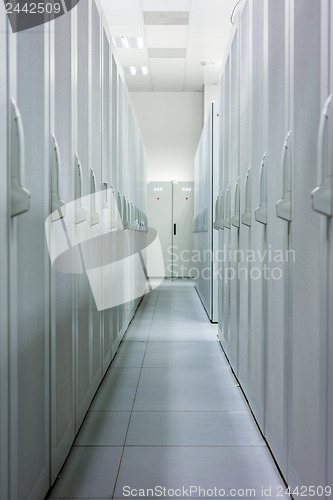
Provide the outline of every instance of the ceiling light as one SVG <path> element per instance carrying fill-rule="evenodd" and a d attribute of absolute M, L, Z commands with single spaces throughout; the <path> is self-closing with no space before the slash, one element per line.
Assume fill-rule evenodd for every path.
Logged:
<path fill-rule="evenodd" d="M 124 67 L 124 73 L 128 75 L 135 76 L 139 75 L 146 76 L 149 74 L 148 68 L 145 66 L 140 67 L 142 66 L 137 67 L 135 66 L 131 66 L 129 67 Z"/>
<path fill-rule="evenodd" d="M 137 49 L 137 48 L 141 49 L 145 47 L 144 38 L 140 36 L 141 37 L 130 37 L 122 36 L 120 37 L 113 37 L 113 42 L 116 48 L 123 49 Z"/>

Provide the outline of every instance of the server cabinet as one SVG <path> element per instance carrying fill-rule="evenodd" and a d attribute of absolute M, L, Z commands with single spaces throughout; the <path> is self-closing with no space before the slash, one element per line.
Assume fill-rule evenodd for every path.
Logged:
<path fill-rule="evenodd" d="M 333 360 L 333 309 L 328 305 L 333 303 L 333 218 L 330 217 L 329 223 L 328 250 L 328 278 L 329 282 L 327 303 L 328 307 L 328 359 Z M 328 363 L 328 413 L 327 444 L 328 448 L 327 459 L 327 484 L 333 485 L 333 367 L 332 363 Z M 326 23 L 328 18 L 329 28 L 329 38 L 328 40 L 330 51 L 324 49 L 324 64 L 327 64 L 328 59 L 333 52 L 333 10 L 330 2 L 325 2 L 325 11 L 323 8 L 324 16 L 327 11 L 329 16 L 322 18 Z M 327 162 L 327 168 L 331 175 L 331 191 L 333 187 L 332 173 L 333 171 L 332 159 L 333 151 L 333 126 L 332 121 L 333 119 L 332 110 L 330 106 L 329 125 L 329 158 L 332 160 Z M 330 70 L 330 85 L 329 90 L 331 96 L 333 93 L 333 65 L 327 65 Z M 331 196 L 332 212 L 333 215 L 333 196 Z M 322 235 L 325 236 L 325 231 Z M 328 240 L 323 239 L 324 242 Z"/>
<path fill-rule="evenodd" d="M 230 222 L 230 257 L 229 261 L 230 265 L 229 273 L 224 277 L 230 282 L 230 304 L 229 329 L 230 333 L 229 344 L 229 357 L 231 365 L 236 374 L 238 373 L 238 346 L 239 298 L 239 284 L 238 275 L 239 253 L 240 204 L 239 179 L 239 72 L 239 30 L 237 26 L 231 43 L 230 54 L 230 133 L 230 160 L 229 164 L 231 217 Z"/>
<path fill-rule="evenodd" d="M 312 485 L 319 486 L 325 484 L 326 402 L 326 393 L 325 388 L 327 373 L 327 339 L 325 333 L 319 327 L 321 320 L 320 296 L 322 287 L 320 263 L 321 259 L 319 242 L 321 234 L 318 216 L 313 210 L 308 196 L 317 180 L 316 164 L 317 132 L 322 103 L 320 98 L 321 52 L 321 11 L 324 3 L 308 0 L 292 0 L 290 4 L 290 59 L 291 77 L 290 81 L 292 145 L 292 199 L 291 246 L 296 256 L 292 269 L 292 315 L 291 319 L 292 333 L 289 349 L 290 361 L 290 399 L 288 437 L 288 481 L 291 486 L 304 485 Z"/>
<path fill-rule="evenodd" d="M 9 84 L 8 107 L 8 123 L 10 150 L 9 158 L 12 198 L 11 206 L 9 256 L 10 287 L 10 362 L 9 373 L 10 379 L 9 410 L 11 415 L 9 436 L 10 458 L 10 498 L 39 499 L 44 498 L 49 486 L 49 330 L 49 260 L 46 248 L 44 226 L 50 207 L 49 170 L 45 167 L 49 161 L 49 110 L 47 104 L 49 100 L 49 51 L 48 24 L 15 34 L 10 31 L 8 37 Z"/>
<path fill-rule="evenodd" d="M 8 460 L 9 456 L 8 451 L 8 367 L 8 349 L 9 345 L 8 328 L 8 214 L 7 201 L 9 180 L 8 176 L 7 155 L 7 108 L 8 104 L 7 85 L 7 77 L 8 73 L 7 64 L 7 23 L 4 5 L 0 5 L 0 60 L 3 61 L 3 70 L 0 76 L 0 167 L 2 175 L 2 180 L 0 188 L 0 292 L 1 296 L 0 307 L 0 400 L 0 432 L 1 436 L 0 451 L 0 494 L 1 498 L 9 498 L 8 481 Z"/>
<path fill-rule="evenodd" d="M 75 199 L 90 195 L 91 131 L 92 109 L 91 102 L 91 0 L 86 2 L 79 2 L 75 11 L 76 15 L 75 36 L 75 52 L 77 77 L 75 93 L 76 122 L 75 127 L 76 134 L 75 147 L 75 156 L 73 163 L 76 179 L 76 186 Z M 76 429 L 79 429 L 93 396 L 93 381 L 91 353 L 92 331 L 91 303 L 92 299 L 89 283 L 86 274 L 76 274 L 75 278 L 76 284 L 76 397 Z M 84 220 L 76 225 L 76 234 L 88 233 L 89 214 L 85 215 Z M 89 206 L 84 206 L 86 213 Z"/>
<path fill-rule="evenodd" d="M 222 344 L 228 357 L 230 356 L 229 350 L 230 334 L 229 328 L 230 324 L 229 316 L 230 312 L 230 281 L 229 277 L 230 261 L 230 255 L 229 248 L 230 244 L 231 210 L 231 201 L 230 168 L 230 77 L 230 54 L 224 69 L 224 75 L 223 86 L 220 86 L 220 101 L 223 107 L 223 126 L 220 132 L 220 137 L 223 144 L 222 162 L 223 178 L 223 190 L 224 194 L 223 205 L 224 210 L 223 225 L 224 228 L 223 233 L 223 283 L 222 302 L 223 300 L 221 319 L 221 325 L 220 329 L 222 334 L 221 338 Z"/>
<path fill-rule="evenodd" d="M 75 438 L 75 333 L 74 284 L 73 275 L 59 272 L 51 265 L 50 273 L 51 367 L 50 377 L 51 387 L 51 480 L 53 484 Z M 50 212 L 57 214 L 51 218 L 49 229 L 51 237 L 56 235 L 58 230 L 63 232 L 61 215 L 56 211 L 61 209 L 63 203 L 74 201 L 74 170 L 72 166 L 74 154 L 72 139 L 73 114 L 72 103 L 72 81 L 73 49 L 71 37 L 74 10 L 52 22 L 50 26 L 50 156 L 49 164 L 50 172 L 50 193 L 51 201 Z"/>
<path fill-rule="evenodd" d="M 333 22 L 331 3 L 324 0 L 321 4 L 321 70 L 320 103 L 321 111 L 318 123 L 317 160 L 317 183 L 312 192 L 312 208 L 317 216 L 316 221 L 318 227 L 317 238 L 317 255 L 319 259 L 320 277 L 320 294 L 319 298 L 320 308 L 320 316 L 317 328 L 320 341 L 327 345 L 328 352 L 325 358 L 327 362 L 327 386 L 323 385 L 323 389 L 327 391 L 327 412 L 326 419 L 327 425 L 325 442 L 326 466 L 325 474 L 326 478 L 325 484 L 332 486 L 333 482 L 332 468 L 333 464 L 332 417 L 333 413 L 332 386 L 332 319 L 332 265 L 333 261 L 332 248 L 332 216 L 333 212 L 332 197 L 332 116 L 332 87 L 333 77 L 331 59 L 333 44 L 333 34 L 332 30 Z"/>
<path fill-rule="evenodd" d="M 263 328 L 265 311 L 263 305 L 263 288 L 266 284 L 263 275 L 263 257 L 266 245 L 265 224 L 260 223 L 253 214 L 253 219 L 251 227 L 251 240 L 249 257 L 250 263 L 250 331 L 249 356 L 250 362 L 248 376 L 248 395 L 252 409 L 262 430 L 263 428 L 264 386 L 264 333 Z M 252 0 L 249 5 L 250 11 L 250 83 L 251 121 L 250 125 L 251 159 L 251 202 L 253 212 L 260 204 L 260 175 L 262 168 L 266 168 L 264 137 L 264 124 L 263 120 L 264 94 L 264 42 L 264 9 L 262 0 Z"/>
<path fill-rule="evenodd" d="M 240 82 L 240 108 L 239 112 L 240 118 L 239 156 L 240 174 L 240 224 L 239 245 L 241 262 L 239 268 L 239 328 L 238 361 L 239 365 L 238 372 L 238 377 L 242 386 L 246 393 L 248 384 L 249 348 L 248 348 L 250 332 L 250 294 L 249 263 L 246 257 L 250 246 L 251 214 L 251 198 L 246 195 L 249 190 L 249 186 L 251 182 L 250 136 L 249 132 L 250 124 L 249 79 L 249 61 L 250 57 L 249 48 L 249 3 L 246 2 L 242 11 L 240 21 L 240 63 L 239 70 L 240 74 L 239 78 Z"/>
<path fill-rule="evenodd" d="M 194 273 L 194 269 L 192 260 L 193 250 L 193 234 L 192 230 L 194 182 L 172 182 L 173 198 L 172 210 L 173 218 L 172 244 L 173 260 L 173 265 L 172 276 L 176 278 L 184 278 L 193 277 Z"/>
<path fill-rule="evenodd" d="M 104 192 L 102 210 L 102 234 L 111 231 L 112 223 L 112 211 L 114 208 L 114 191 L 112 191 L 112 165 L 111 161 L 112 147 L 111 120 L 111 104 L 112 82 L 112 66 L 110 40 L 106 23 L 104 20 L 102 27 L 102 103 L 102 153 L 101 176 L 102 183 L 101 187 Z M 104 375 L 112 358 L 113 328 L 113 313 L 114 307 L 103 311 L 101 320 L 102 344 L 102 374 Z M 108 248 L 102 247 L 102 261 L 104 262 L 104 256 L 107 257 Z"/>
<path fill-rule="evenodd" d="M 287 366 L 289 315 L 289 265 L 285 257 L 290 248 L 289 233 L 289 223 L 276 216 L 276 202 L 281 196 L 281 157 L 285 158 L 289 128 L 289 62 L 288 53 L 289 49 L 288 36 L 289 29 L 288 18 L 288 9 L 285 0 L 278 0 L 274 2 L 266 2 L 265 19 L 268 29 L 265 41 L 266 51 L 265 57 L 266 67 L 266 77 L 268 97 L 268 105 L 264 123 L 268 130 L 267 173 L 267 238 L 268 248 L 278 252 L 280 256 L 272 257 L 267 264 L 269 271 L 269 278 L 267 282 L 267 322 L 265 356 L 266 360 L 265 382 L 266 386 L 265 395 L 265 435 L 270 446 L 285 477 L 287 477 L 287 394 L 288 378 Z"/>
<path fill-rule="evenodd" d="M 93 180 L 90 175 L 90 194 L 95 199 L 96 209 L 98 216 L 98 223 L 91 222 L 91 233 L 93 237 L 102 236 L 102 211 L 101 196 L 96 194 L 101 191 L 102 175 L 102 153 L 101 148 L 102 144 L 101 140 L 102 134 L 102 82 L 101 78 L 102 62 L 102 42 L 101 17 L 97 7 L 97 2 L 91 1 L 90 26 L 90 58 L 91 98 L 91 144 L 89 164 L 90 168 L 90 174 L 93 175 Z M 91 331 L 90 338 L 92 381 L 93 392 L 95 392 L 100 383 L 102 375 L 101 344 L 101 329 L 103 317 L 103 312 L 98 311 L 95 301 L 91 293 L 90 298 Z M 91 182 L 96 182 L 94 187 Z M 101 247 L 99 253 L 103 252 Z"/>

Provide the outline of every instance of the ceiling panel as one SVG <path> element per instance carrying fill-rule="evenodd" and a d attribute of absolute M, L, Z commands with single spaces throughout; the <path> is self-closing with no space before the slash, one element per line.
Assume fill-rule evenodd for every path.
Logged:
<path fill-rule="evenodd" d="M 147 49 L 117 49 L 116 54 L 117 52 L 117 57 L 122 66 L 148 66 L 148 53 Z"/>
<path fill-rule="evenodd" d="M 225 13 L 225 15 L 229 15 L 229 19 L 230 18 L 232 11 L 234 7 L 238 0 L 192 0 L 191 9 L 193 11 L 220 11 Z"/>
<path fill-rule="evenodd" d="M 190 11 L 190 0 L 142 0 L 143 11 Z"/>
<path fill-rule="evenodd" d="M 188 43 L 188 47 L 196 49 L 197 48 L 219 48 L 222 50 L 224 49 L 229 38 L 228 36 L 212 37 L 202 35 L 200 36 L 193 36 L 191 33 L 189 36 Z"/>
<path fill-rule="evenodd" d="M 126 75 L 125 79 L 127 84 L 128 88 L 129 91 L 133 90 L 138 91 L 151 91 L 153 90 L 151 77 L 149 76 L 143 76 L 139 75 L 135 76 Z"/>
<path fill-rule="evenodd" d="M 188 25 L 189 11 L 143 11 L 144 21 L 145 25 L 168 25 L 166 26 L 175 25 Z"/>
<path fill-rule="evenodd" d="M 142 12 L 138 11 L 130 11 L 126 12 L 120 11 L 113 11 L 108 14 L 109 23 L 112 25 L 136 25 L 141 26 L 143 23 L 143 17 Z M 113 35 L 112 31 L 110 35 Z"/>
<path fill-rule="evenodd" d="M 187 43 L 188 35 L 188 26 L 146 26 L 146 36 L 147 46 L 152 48 L 171 47 L 186 47 Z"/>
<path fill-rule="evenodd" d="M 183 60 L 173 60 L 157 59 L 150 61 L 150 66 L 152 78 L 153 86 L 154 91 L 182 91 L 184 83 L 185 61 Z"/>
<path fill-rule="evenodd" d="M 149 58 L 167 58 L 176 59 L 180 58 L 185 59 L 186 55 L 186 48 L 152 48 L 148 49 L 148 54 Z"/>
<path fill-rule="evenodd" d="M 103 9 L 105 12 L 108 11 L 141 11 L 141 1 L 139 0 L 102 0 Z"/>
<path fill-rule="evenodd" d="M 225 13 L 218 11 L 192 11 L 190 17 L 190 23 L 193 27 L 194 25 L 199 26 L 216 26 L 231 25 L 230 20 L 226 18 Z"/>
<path fill-rule="evenodd" d="M 190 48 L 190 46 L 187 50 L 187 57 L 190 61 L 192 59 L 201 61 L 216 62 L 221 62 L 224 54 L 220 47 L 214 48 Z"/>
<path fill-rule="evenodd" d="M 145 32 L 143 23 L 142 25 L 123 25 L 121 24 L 117 25 L 111 25 L 110 28 L 111 35 L 116 37 L 123 36 L 132 37 L 136 36 L 140 36 L 144 37 Z"/>

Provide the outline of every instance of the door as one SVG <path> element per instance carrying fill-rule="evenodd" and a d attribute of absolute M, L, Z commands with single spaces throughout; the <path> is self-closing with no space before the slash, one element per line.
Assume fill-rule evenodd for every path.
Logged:
<path fill-rule="evenodd" d="M 173 218 L 172 225 L 173 229 L 172 234 L 172 251 L 173 255 L 172 270 L 172 277 L 177 278 L 186 278 L 193 277 L 195 272 L 194 266 L 192 261 L 192 257 L 194 244 L 193 237 L 192 224 L 194 207 L 193 203 L 194 197 L 194 182 L 173 182 L 172 186 L 173 192 L 173 197 L 172 212 Z"/>
<path fill-rule="evenodd" d="M 155 228 L 158 233 L 162 249 L 165 269 L 165 277 L 170 278 L 172 275 L 172 249 L 171 251 L 172 243 L 172 182 L 149 182 L 147 188 L 147 214 L 149 227 Z M 161 277 L 159 276 L 151 276 L 154 277 Z"/>
<path fill-rule="evenodd" d="M 289 223 L 276 216 L 276 202 L 281 196 L 281 157 L 289 129 L 288 96 L 288 79 L 289 75 L 288 66 L 288 28 L 287 17 L 288 12 L 285 0 L 266 3 L 266 18 L 268 25 L 268 34 L 266 59 L 268 63 L 266 76 L 268 96 L 268 107 L 265 122 L 268 126 L 267 183 L 267 242 L 269 247 L 278 251 L 285 255 L 289 248 Z M 267 322 L 265 358 L 266 356 L 265 391 L 265 435 L 270 446 L 285 477 L 287 473 L 287 355 L 289 299 L 288 263 L 283 259 L 271 259 L 268 265 L 270 272 L 274 273 L 267 282 Z M 270 119 L 274 115 L 274 120 Z"/>
<path fill-rule="evenodd" d="M 51 267 L 50 272 L 51 341 L 51 480 L 53 484 L 75 438 L 75 367 L 74 282 L 73 275 L 60 272 Z M 52 22 L 50 33 L 50 152 L 51 204 L 50 212 L 54 212 L 65 203 L 74 201 L 74 171 L 72 167 L 73 148 L 72 141 L 72 69 L 73 55 L 71 39 L 71 30 L 73 10 Z M 50 223 L 50 231 L 57 231 L 56 226 L 62 231 L 62 220 L 55 217 Z"/>
<path fill-rule="evenodd" d="M 288 481 L 291 486 L 311 485 L 318 486 L 325 484 L 326 444 L 326 421 L 327 335 L 320 327 L 321 321 L 321 306 L 320 299 L 322 287 L 321 274 L 322 249 L 318 243 L 321 238 L 321 228 L 318 215 L 312 208 L 310 194 L 317 182 L 317 151 L 318 129 L 323 104 L 320 97 L 321 79 L 321 17 L 323 2 L 313 2 L 309 0 L 292 0 L 290 4 L 290 40 L 291 44 L 290 57 L 291 76 L 290 80 L 292 145 L 292 198 L 291 247 L 295 254 L 295 261 L 292 266 L 291 289 L 292 316 L 291 321 L 292 334 L 289 347 L 290 363 L 289 385 L 290 389 L 290 397 L 288 439 Z"/>
<path fill-rule="evenodd" d="M 49 25 L 44 25 L 14 34 L 9 32 L 9 63 L 8 128 L 10 132 L 10 172 L 12 177 L 11 188 L 15 195 L 11 206 L 9 254 L 10 290 L 10 415 L 10 499 L 22 498 L 32 500 L 44 498 L 49 486 L 49 423 L 50 419 L 49 404 L 49 258 L 46 246 L 44 225 L 50 211 L 49 169 L 45 167 L 49 164 L 49 120 L 47 103 L 49 99 Z M 30 194 L 21 187 L 28 188 Z"/>
<path fill-rule="evenodd" d="M 1 437 L 0 450 L 0 494 L 1 498 L 9 498 L 8 481 L 8 412 L 8 343 L 9 339 L 8 334 L 8 215 L 7 202 L 8 184 L 7 139 L 7 76 L 8 74 L 6 61 L 7 59 L 7 22 L 4 5 L 0 4 L 0 60 L 3 61 L 3 70 L 0 75 L 0 162 L 3 179 L 0 186 L 0 294 L 1 298 L 0 305 L 0 374 L 0 433 Z"/>

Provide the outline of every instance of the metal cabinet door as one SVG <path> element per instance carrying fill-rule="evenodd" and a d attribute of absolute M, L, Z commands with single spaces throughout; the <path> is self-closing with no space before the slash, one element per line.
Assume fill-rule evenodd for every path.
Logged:
<path fill-rule="evenodd" d="M 219 238 L 218 231 L 213 230 L 213 225 L 215 218 L 215 202 L 219 194 L 219 177 L 220 173 L 219 154 L 219 138 L 220 112 L 219 103 L 214 102 L 212 106 L 212 175 L 210 181 L 210 192 L 209 199 L 211 204 L 210 209 L 210 219 L 209 226 L 211 234 L 212 253 L 211 276 L 211 321 L 218 323 L 218 242 Z"/>
<path fill-rule="evenodd" d="M 229 328 L 230 332 L 229 345 L 229 357 L 231 365 L 236 374 L 238 373 L 238 346 L 239 298 L 239 282 L 238 277 L 239 249 L 240 206 L 239 185 L 239 29 L 237 28 L 234 34 L 230 54 L 231 59 L 230 72 L 230 166 L 229 170 L 231 191 L 230 194 L 231 198 L 230 202 L 231 206 L 230 235 L 230 276 L 225 276 L 229 280 L 230 288 L 230 314 L 229 319 L 230 323 Z"/>
<path fill-rule="evenodd" d="M 86 196 L 90 194 L 90 171 L 91 147 L 91 63 L 90 30 L 91 0 L 84 2 L 79 2 L 75 10 L 76 14 L 75 51 L 77 77 L 75 91 L 76 110 L 75 121 L 76 150 L 82 169 L 82 189 L 81 196 Z M 76 286 L 76 413 L 76 430 L 78 430 L 86 413 L 94 393 L 92 382 L 91 350 L 91 336 L 92 328 L 91 305 L 92 298 L 90 286 L 86 274 L 76 274 L 75 278 Z M 85 221 L 77 225 L 76 232 L 83 231 L 82 225 L 89 223 Z M 72 168 L 78 168 L 74 163 Z"/>
<path fill-rule="evenodd" d="M 263 328 L 265 311 L 263 305 L 263 287 L 267 284 L 263 277 L 263 264 L 262 259 L 265 249 L 265 225 L 259 223 L 254 216 L 251 228 L 251 254 L 250 272 L 251 292 L 250 305 L 251 329 L 249 351 L 250 362 L 249 369 L 249 377 L 248 398 L 259 425 L 263 430 L 264 386 L 264 333 Z M 251 168 L 252 172 L 251 193 L 251 202 L 254 211 L 260 203 L 259 177 L 265 151 L 264 138 L 264 98 L 264 23 L 264 9 L 262 0 L 252 0 L 249 5 L 251 10 L 250 19 L 250 88 L 251 116 L 250 127 L 252 155 Z"/>
<path fill-rule="evenodd" d="M 73 275 L 57 271 L 51 264 L 50 281 L 51 334 L 51 466 L 51 482 L 54 482 L 75 438 L 75 365 L 74 282 Z M 58 208 L 57 197 L 61 198 L 65 203 L 74 200 L 74 171 L 72 159 L 74 155 L 72 140 L 72 78 L 73 50 L 71 36 L 73 10 L 50 24 L 50 153 L 51 203 L 50 212 L 54 212 Z M 62 224 L 60 219 L 50 220 L 50 230 L 56 230 L 54 226 Z"/>
<path fill-rule="evenodd" d="M 8 367 L 8 343 L 9 339 L 8 330 L 8 225 L 8 214 L 7 201 L 9 180 L 8 177 L 7 154 L 7 108 L 8 104 L 7 85 L 7 77 L 8 73 L 7 64 L 7 22 L 4 5 L 0 4 L 0 60 L 3 61 L 3 70 L 0 75 L 0 168 L 2 177 L 2 181 L 0 187 L 0 295 L 1 299 L 0 304 L 0 384 L 0 433 L 1 437 L 0 448 L 0 494 L 1 498 L 9 498 L 8 481 L 9 470 L 8 465 Z"/>
<path fill-rule="evenodd" d="M 102 233 L 107 232 L 111 230 L 112 223 L 111 220 L 112 215 L 111 211 L 114 206 L 114 195 L 112 189 L 111 155 L 112 149 L 111 118 L 111 103 L 112 81 L 112 67 L 110 43 L 105 26 L 102 27 L 102 66 L 103 67 L 102 90 L 102 172 L 101 172 L 102 186 L 106 193 L 102 209 Z M 112 358 L 113 326 L 113 312 L 114 308 L 103 310 L 101 323 L 102 323 L 101 333 L 102 337 L 102 352 L 103 374 L 104 375 Z M 102 252 L 108 252 L 107 248 L 102 247 Z"/>
<path fill-rule="evenodd" d="M 327 375 L 327 339 L 325 333 L 320 330 L 320 294 L 322 288 L 320 266 L 321 259 L 319 242 L 321 233 L 317 215 L 312 209 L 309 195 L 317 181 L 316 162 L 317 138 L 318 124 L 321 111 L 320 93 L 321 27 L 321 14 L 322 2 L 313 2 L 309 0 L 293 0 L 290 5 L 291 69 L 290 93 L 291 97 L 292 161 L 292 205 L 291 246 L 296 256 L 292 269 L 292 328 L 289 349 L 291 371 L 289 379 L 290 393 L 288 440 L 288 481 L 291 486 L 310 485 L 321 485 L 325 484 L 326 406 L 326 397 L 324 389 Z"/>
<path fill-rule="evenodd" d="M 147 214 L 150 227 L 154 228 L 158 233 L 163 254 L 166 277 L 171 277 L 172 273 L 172 221 L 172 186 L 171 182 L 149 182 L 147 189 Z M 151 276 L 155 278 L 159 276 Z"/>
<path fill-rule="evenodd" d="M 174 258 L 173 261 L 173 277 L 193 277 L 193 271 L 192 256 L 193 248 L 193 234 L 192 230 L 193 208 L 193 198 L 194 182 L 172 182 L 172 189 L 173 192 L 172 199 L 173 229 L 172 234 L 172 242 Z"/>
<path fill-rule="evenodd" d="M 223 172 L 224 200 L 224 218 L 223 223 L 224 227 L 223 234 L 223 285 L 222 283 L 223 290 L 222 297 L 223 295 L 222 317 L 221 315 L 222 327 L 221 329 L 222 333 L 221 341 L 228 358 L 229 356 L 230 325 L 229 318 L 230 296 L 230 286 L 229 273 L 230 263 L 229 259 L 231 200 L 230 195 L 230 117 L 230 55 L 225 65 L 224 74 L 223 87 L 220 87 L 220 102 L 223 102 L 223 126 L 220 133 L 220 138 L 223 144 L 223 159 L 222 168 Z"/>
<path fill-rule="evenodd" d="M 102 144 L 101 140 L 102 132 L 102 94 L 101 90 L 102 86 L 101 77 L 102 62 L 101 33 L 101 18 L 95 0 L 91 1 L 91 34 L 90 43 L 91 59 L 90 63 L 91 79 L 91 144 L 89 165 L 95 176 L 96 188 L 96 192 L 100 191 L 102 179 L 102 153 L 101 148 Z M 91 294 L 90 299 L 91 327 L 91 358 L 92 380 L 93 391 L 95 392 L 100 383 L 102 376 L 101 341 L 101 324 L 103 317 L 103 313 L 98 310 L 95 302 Z M 91 227 L 93 236 L 101 236 L 102 232 L 102 220 L 103 210 L 100 203 L 100 198 L 96 197 L 96 209 L 100 222 Z"/>
<path fill-rule="evenodd" d="M 49 486 L 49 281 L 49 259 L 46 248 L 44 225 L 50 206 L 48 162 L 49 164 L 49 94 L 49 51 L 48 24 L 14 34 L 9 32 L 9 89 L 8 128 L 11 132 L 10 141 L 11 147 L 10 162 L 11 174 L 17 175 L 18 170 L 24 171 L 17 168 L 18 155 L 25 163 L 25 175 L 21 175 L 21 181 L 31 192 L 30 208 L 25 212 L 10 218 L 10 225 L 10 349 L 10 451 L 10 499 L 21 498 L 35 500 L 44 498 Z M 11 99 L 16 102 L 16 110 Z"/>
<path fill-rule="evenodd" d="M 289 128 L 288 97 L 289 60 L 286 56 L 288 49 L 288 35 L 289 29 L 286 19 L 288 12 L 285 0 L 278 0 L 274 2 L 266 2 L 266 20 L 268 27 L 268 38 L 266 42 L 266 58 L 267 62 L 266 75 L 268 98 L 267 116 L 265 122 L 268 126 L 267 169 L 267 241 L 268 247 L 282 255 L 271 258 L 268 263 L 269 273 L 269 278 L 267 282 L 267 325 L 265 355 L 266 361 L 265 381 L 266 385 L 265 398 L 265 436 L 284 475 L 287 476 L 287 387 L 288 377 L 287 372 L 288 310 L 289 298 L 288 265 L 285 256 L 288 249 L 289 233 L 289 223 L 277 217 L 276 208 L 276 202 L 281 196 L 282 185 L 281 172 L 281 157 Z"/>
<path fill-rule="evenodd" d="M 246 200 L 246 180 L 249 167 L 251 163 L 250 154 L 249 113 L 249 20 L 249 4 L 247 1 L 241 14 L 240 25 L 240 78 L 240 107 L 239 111 L 240 115 L 239 128 L 240 126 L 239 149 L 240 181 L 240 209 L 241 219 L 239 239 L 240 256 L 241 260 L 239 270 L 239 336 L 238 359 L 239 366 L 238 373 L 238 377 L 246 393 L 247 390 L 248 380 L 248 360 L 249 352 L 248 347 L 250 331 L 250 310 L 249 305 L 250 295 L 249 264 L 246 258 L 250 243 L 250 226 L 245 224 L 244 214 L 248 208 L 246 202 L 250 203 L 251 200 Z"/>

